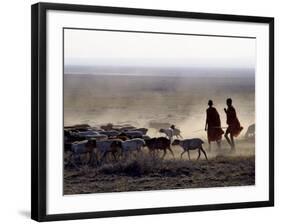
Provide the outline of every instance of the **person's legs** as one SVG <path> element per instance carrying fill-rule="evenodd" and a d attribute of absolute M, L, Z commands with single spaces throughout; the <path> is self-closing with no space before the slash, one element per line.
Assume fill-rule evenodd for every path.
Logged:
<path fill-rule="evenodd" d="M 221 149 L 221 140 L 217 140 L 218 151 L 222 150 Z"/>
<path fill-rule="evenodd" d="M 208 140 L 208 151 L 211 152 L 211 142 L 212 141 Z"/>
<path fill-rule="evenodd" d="M 230 133 L 229 129 L 227 129 L 224 136 L 225 136 L 226 139 L 229 145 L 232 147 L 232 143 L 229 138 L 228 135 L 229 133 L 230 135 Z"/>
<path fill-rule="evenodd" d="M 235 150 L 235 146 L 233 134 L 231 133 L 230 133 L 231 147 L 232 150 Z"/>

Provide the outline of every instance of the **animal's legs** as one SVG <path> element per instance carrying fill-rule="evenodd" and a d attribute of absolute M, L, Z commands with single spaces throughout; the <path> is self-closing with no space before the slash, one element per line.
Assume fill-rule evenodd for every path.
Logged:
<path fill-rule="evenodd" d="M 166 149 L 164 149 L 164 152 L 162 158 L 163 160 L 166 154 Z"/>
<path fill-rule="evenodd" d="M 97 165 L 98 158 L 97 154 L 93 151 L 92 151 L 90 159 L 90 165 L 93 166 L 94 165 L 94 161 L 95 161 L 95 165 Z"/>
<path fill-rule="evenodd" d="M 200 149 L 203 153 L 206 159 L 207 161 L 208 159 L 206 153 L 202 146 L 201 145 Z"/>
<path fill-rule="evenodd" d="M 69 161 L 79 172 L 80 169 L 76 164 L 74 155 L 73 154 L 72 152 L 69 159 Z M 74 159 L 73 160 L 73 158 L 74 158 Z"/>
<path fill-rule="evenodd" d="M 188 157 L 190 161 L 190 154 L 189 150 L 187 150 L 188 154 Z"/>
<path fill-rule="evenodd" d="M 108 151 L 106 151 L 104 152 L 103 153 L 101 157 L 101 161 L 102 163 L 105 159 L 107 163 L 107 155 Z"/>
<path fill-rule="evenodd" d="M 183 155 L 186 151 L 183 151 L 181 154 L 181 160 Z"/>
<path fill-rule="evenodd" d="M 197 160 L 199 159 L 201 155 L 201 151 L 199 147 L 198 151 L 198 155 Z"/>
<path fill-rule="evenodd" d="M 174 154 L 170 146 L 169 145 L 168 149 L 171 153 L 173 157 L 174 158 L 175 158 Z"/>
<path fill-rule="evenodd" d="M 117 161 L 116 153 L 118 153 L 116 151 L 112 151 L 112 154 L 115 161 Z"/>

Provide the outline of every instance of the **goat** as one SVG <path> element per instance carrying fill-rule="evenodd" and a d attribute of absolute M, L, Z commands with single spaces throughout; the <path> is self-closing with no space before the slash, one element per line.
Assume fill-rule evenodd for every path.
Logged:
<path fill-rule="evenodd" d="M 207 161 L 208 159 L 205 150 L 203 148 L 202 144 L 204 143 L 201 139 L 197 138 L 192 138 L 194 139 L 187 139 L 181 140 L 177 139 L 173 141 L 172 145 L 178 145 L 182 147 L 184 151 L 181 154 L 181 159 L 183 155 L 186 151 L 188 153 L 189 161 L 190 159 L 190 155 L 189 151 L 192 150 L 198 149 L 198 155 L 197 160 L 199 159 L 201 155 L 201 151 L 202 151 Z"/>
<path fill-rule="evenodd" d="M 181 131 L 179 129 L 175 128 L 174 129 L 170 128 L 165 128 L 167 129 L 162 128 L 158 131 L 161 133 L 167 134 L 166 135 L 171 141 L 173 137 L 174 136 L 178 137 L 176 138 L 181 137 L 182 139 L 181 133 L 180 135 Z"/>
<path fill-rule="evenodd" d="M 150 152 L 155 152 L 157 150 L 163 150 L 164 152 L 162 159 L 165 157 L 167 149 L 170 151 L 174 158 L 174 154 L 170 146 L 171 141 L 165 137 L 158 137 L 160 138 L 156 138 L 146 139 L 145 141 L 146 145 L 148 148 Z"/>

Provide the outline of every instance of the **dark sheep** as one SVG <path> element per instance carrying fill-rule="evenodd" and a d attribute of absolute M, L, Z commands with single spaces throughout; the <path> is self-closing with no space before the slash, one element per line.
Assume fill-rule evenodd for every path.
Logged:
<path fill-rule="evenodd" d="M 163 156 L 161 157 L 163 158 L 165 157 L 167 149 L 170 151 L 174 158 L 174 154 L 170 146 L 170 140 L 165 137 L 158 137 L 160 138 L 156 138 L 146 139 L 145 141 L 146 145 L 150 151 L 151 152 L 155 152 L 157 150 L 163 150 L 164 152 Z"/>

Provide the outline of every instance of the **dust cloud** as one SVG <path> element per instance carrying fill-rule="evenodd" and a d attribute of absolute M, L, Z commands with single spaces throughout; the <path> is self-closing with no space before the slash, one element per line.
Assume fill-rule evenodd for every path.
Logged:
<path fill-rule="evenodd" d="M 233 99 L 233 104 L 236 109 L 238 117 L 244 129 L 239 137 L 243 137 L 249 125 L 255 123 L 255 81 L 254 76 L 244 75 L 241 71 L 237 77 L 235 74 L 224 77 L 223 75 L 215 76 L 183 76 L 172 76 L 134 75 L 130 76 L 126 75 L 72 74 L 64 74 L 64 125 L 69 125 L 85 123 L 95 126 L 109 123 L 118 124 L 130 124 L 139 127 L 145 127 L 149 129 L 148 134 L 152 136 L 160 136 L 156 129 L 151 128 L 150 124 L 154 122 L 160 122 L 174 124 L 181 130 L 184 138 L 199 137 L 206 139 L 206 133 L 204 130 L 206 112 L 208 99 L 212 99 L 220 115 L 222 127 L 226 127 L 226 116 L 223 109 L 226 107 L 225 100 L 230 97 Z"/>

